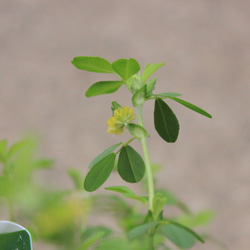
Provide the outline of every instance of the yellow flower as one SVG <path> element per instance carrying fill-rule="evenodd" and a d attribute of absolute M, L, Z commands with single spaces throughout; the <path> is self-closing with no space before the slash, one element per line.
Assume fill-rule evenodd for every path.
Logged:
<path fill-rule="evenodd" d="M 123 133 L 124 127 L 125 127 L 135 119 L 135 116 L 133 108 L 130 108 L 126 106 L 123 107 L 125 108 L 118 107 L 114 112 L 113 117 L 109 118 L 107 122 L 107 124 L 109 127 L 110 128 L 106 131 L 109 133 L 118 135 Z"/>

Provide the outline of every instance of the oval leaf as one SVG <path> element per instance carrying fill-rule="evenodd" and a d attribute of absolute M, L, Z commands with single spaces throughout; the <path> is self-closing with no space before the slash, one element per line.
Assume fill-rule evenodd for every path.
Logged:
<path fill-rule="evenodd" d="M 154 118 L 154 122 L 155 128 L 158 133 L 165 141 L 170 142 L 174 142 L 177 140 L 179 132 L 179 124 L 177 119 L 175 115 L 168 105 L 163 101 L 160 99 L 156 99 L 155 101 Z"/>
<path fill-rule="evenodd" d="M 71 62 L 75 67 L 79 69 L 88 71 L 92 72 L 103 73 L 115 73 L 110 62 L 109 62 L 105 59 L 100 57 L 96 57 L 78 56 L 80 57 L 75 57 Z"/>
<path fill-rule="evenodd" d="M 159 222 L 155 221 L 157 222 L 152 222 L 138 226 L 132 229 L 128 232 L 128 236 L 129 240 L 132 240 L 141 236 L 148 232 L 148 230 L 149 230 L 156 226 Z"/>
<path fill-rule="evenodd" d="M 165 236 L 177 246 L 182 249 L 187 249 L 191 247 L 195 244 L 196 240 L 194 236 L 188 231 L 183 228 L 176 225 L 171 224 L 167 224 L 167 225 L 160 226 L 159 231 L 159 232 Z"/>
<path fill-rule="evenodd" d="M 110 153 L 112 154 L 109 154 L 101 160 L 96 163 L 91 169 L 88 173 L 85 179 L 84 184 L 84 188 L 85 190 L 90 192 L 94 191 L 100 187 L 107 179 L 111 173 L 114 166 L 115 161 L 115 157 L 116 157 L 115 153 Z"/>
<path fill-rule="evenodd" d="M 140 65 L 139 64 L 135 59 L 131 58 L 129 59 L 120 59 L 112 63 L 112 67 L 115 72 L 123 79 L 125 80 L 129 79 L 132 75 L 136 74 L 140 69 Z"/>
<path fill-rule="evenodd" d="M 123 147 L 120 153 L 118 163 L 118 172 L 122 179 L 130 183 L 134 183 L 138 182 L 143 178 L 145 171 L 145 167 L 144 162 L 142 158 L 131 146 L 128 145 Z"/>
<path fill-rule="evenodd" d="M 123 82 L 119 81 L 101 81 L 93 84 L 85 93 L 86 97 L 90 97 L 104 94 L 108 94 L 113 93 L 119 89 L 122 86 Z"/>

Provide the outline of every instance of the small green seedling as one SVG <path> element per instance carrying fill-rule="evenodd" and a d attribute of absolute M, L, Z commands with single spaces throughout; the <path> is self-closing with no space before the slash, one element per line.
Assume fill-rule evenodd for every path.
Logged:
<path fill-rule="evenodd" d="M 156 245 L 155 240 L 159 235 L 165 237 L 181 249 L 191 248 L 197 241 L 204 242 L 202 238 L 192 230 L 176 221 L 167 218 L 163 216 L 163 208 L 166 203 L 166 197 L 160 193 L 155 193 L 155 189 L 151 163 L 148 152 L 147 139 L 150 135 L 144 125 L 143 116 L 143 106 L 146 101 L 154 101 L 154 125 L 157 132 L 162 139 L 169 143 L 173 143 L 177 140 L 179 133 L 179 123 L 177 117 L 168 104 L 169 100 L 175 101 L 196 112 L 211 119 L 211 115 L 202 109 L 180 98 L 181 94 L 172 92 L 154 93 L 155 87 L 157 82 L 155 78 L 150 79 L 151 75 L 165 63 L 147 64 L 142 73 L 140 71 L 140 64 L 134 59 L 120 59 L 111 63 L 106 59 L 98 57 L 92 57 L 80 56 L 73 59 L 72 63 L 76 68 L 87 71 L 99 73 L 113 74 L 117 76 L 118 80 L 103 81 L 99 81 L 90 86 L 86 93 L 86 97 L 91 97 L 106 94 L 110 94 L 116 92 L 124 84 L 132 94 L 131 101 L 132 105 L 124 106 L 115 101 L 111 103 L 112 117 L 108 119 L 107 123 L 108 127 L 108 133 L 118 135 L 122 134 L 126 128 L 132 137 L 127 142 L 120 142 L 111 146 L 96 157 L 89 165 L 89 171 L 84 181 L 84 190 L 91 192 L 97 190 L 109 177 L 113 169 L 117 166 L 117 170 L 121 178 L 129 183 L 137 183 L 141 181 L 146 173 L 148 192 L 148 197 L 137 195 L 127 187 L 122 186 L 106 187 L 106 189 L 112 191 L 120 193 L 125 197 L 134 199 L 140 202 L 147 207 L 148 212 L 145 216 L 144 223 L 137 226 L 131 229 L 128 234 L 128 239 L 132 241 L 146 235 L 148 239 L 147 249 L 155 249 Z M 137 139 L 141 142 L 143 153 L 143 157 L 131 146 L 132 142 Z M 137 109 L 137 122 L 135 122 L 136 115 L 134 110 Z"/>

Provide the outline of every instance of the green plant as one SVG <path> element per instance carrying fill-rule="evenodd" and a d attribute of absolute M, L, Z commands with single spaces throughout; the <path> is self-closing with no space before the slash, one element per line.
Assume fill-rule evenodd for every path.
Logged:
<path fill-rule="evenodd" d="M 67 190 L 52 190 L 49 186 L 39 185 L 35 180 L 34 175 L 39 173 L 39 169 L 51 169 L 53 165 L 53 160 L 45 158 L 38 158 L 36 154 L 37 148 L 37 142 L 33 137 L 29 137 L 15 143 L 8 148 L 7 140 L 0 140 L 0 147 L 0 214 L 2 218 L 19 223 L 26 227 L 32 235 L 32 241 L 48 242 L 58 246 L 58 249 L 77 249 L 82 243 L 83 236 L 89 229 L 93 231 L 93 227 L 87 227 L 85 221 L 91 209 L 93 199 L 91 199 L 82 192 L 82 177 L 78 171 L 74 169 L 69 169 L 68 173 L 75 185 L 75 188 Z M 103 237 L 107 235 L 107 229 L 102 227 L 98 229 L 106 233 L 101 236 Z"/>
<path fill-rule="evenodd" d="M 94 249 L 123 249 L 128 250 L 147 249 L 148 240 L 146 234 L 133 240 L 129 240 L 127 236 L 131 234 L 131 230 L 137 226 L 144 223 L 145 217 L 141 211 L 144 202 L 140 202 L 141 206 L 135 206 L 125 198 L 144 201 L 146 197 L 139 197 L 126 187 L 116 187 L 124 196 L 120 196 L 107 194 L 103 195 L 93 195 L 89 196 L 87 192 L 82 189 L 82 176 L 78 170 L 70 168 L 67 173 L 74 183 L 73 189 L 61 190 L 51 190 L 50 185 L 38 185 L 33 176 L 39 174 L 39 169 L 44 168 L 50 170 L 54 162 L 50 159 L 42 158 L 37 158 L 37 142 L 32 138 L 27 138 L 13 144 L 9 149 L 7 145 L 7 140 L 0 140 L 0 160 L 2 167 L 0 178 L 0 215 L 25 226 L 31 232 L 33 243 L 37 242 L 47 242 L 54 245 L 58 249 L 71 249 L 75 250 Z M 176 206 L 181 213 L 169 219 L 192 228 L 207 225 L 213 217 L 213 212 L 207 210 L 201 211 L 196 214 L 191 213 L 188 207 L 173 194 L 168 189 L 157 190 L 165 199 L 165 206 Z M 113 216 L 122 230 L 119 234 L 111 228 L 104 226 L 88 226 L 90 213 L 100 213 L 104 216 Z M 162 235 L 156 234 L 154 240 L 157 249 L 168 249 L 165 241 Z M 152 165 L 153 174 L 161 170 L 161 165 Z M 143 190 L 147 188 L 147 180 L 145 177 L 140 183 Z M 9 213 L 5 213 L 5 207 L 8 207 Z M 211 239 L 210 235 L 204 235 L 203 237 Z"/>
<path fill-rule="evenodd" d="M 190 248 L 198 241 L 203 242 L 203 239 L 212 239 L 209 235 L 203 234 L 199 235 L 192 230 L 197 227 L 207 225 L 213 217 L 213 211 L 205 210 L 194 214 L 173 193 L 166 189 L 157 189 L 155 174 L 161 170 L 161 166 L 150 163 L 146 140 L 149 134 L 144 126 L 142 111 L 145 101 L 154 100 L 155 104 L 154 117 L 155 128 L 160 136 L 167 142 L 175 142 L 178 136 L 179 130 L 178 120 L 173 112 L 163 100 L 168 98 L 178 102 L 191 109 L 206 116 L 211 117 L 207 112 L 179 98 L 180 94 L 176 93 L 153 94 L 157 79 L 148 80 L 152 74 L 164 63 L 147 65 L 142 74 L 138 73 L 141 67 L 135 59 L 120 59 L 111 64 L 106 59 L 95 57 L 77 57 L 72 61 L 75 66 L 85 70 L 103 73 L 114 73 L 119 77 L 119 81 L 104 81 L 93 84 L 86 92 L 87 97 L 103 94 L 112 93 L 124 84 L 132 94 L 132 105 L 137 109 L 138 123 L 132 123 L 136 117 L 133 109 L 113 101 L 111 107 L 113 115 L 107 122 L 109 127 L 108 132 L 119 135 L 127 128 L 131 136 L 128 141 L 114 144 L 97 156 L 89 165 L 90 170 L 85 179 L 84 186 L 87 192 L 82 189 L 82 176 L 78 170 L 69 168 L 68 173 L 74 184 L 74 188 L 65 190 L 51 190 L 48 185 L 44 186 L 36 182 L 34 175 L 39 175 L 39 169 L 50 169 L 53 165 L 53 160 L 45 158 L 38 158 L 36 153 L 37 149 L 37 141 L 32 137 L 28 137 L 8 147 L 7 140 L 0 140 L 0 216 L 24 225 L 31 232 L 33 241 L 48 242 L 53 244 L 57 249 L 92 250 L 122 249 L 126 250 L 149 249 L 171 249 L 174 243 L 180 249 Z M 117 194 L 88 195 L 89 191 L 96 191 L 106 180 L 112 171 L 117 171 L 122 179 L 130 183 L 140 183 L 143 192 L 147 191 L 150 195 L 146 196 L 138 195 L 126 186 L 116 186 L 106 187 L 106 190 L 114 192 Z M 106 226 L 88 226 L 89 215 L 96 212 L 114 217 L 121 230 L 118 232 Z M 144 155 L 143 159 L 131 145 L 136 138 L 141 142 Z M 168 206 L 174 206 L 179 209 L 177 215 L 167 217 L 163 214 Z"/>
<path fill-rule="evenodd" d="M 190 228 L 182 224 L 185 219 L 179 220 L 173 220 L 163 215 L 163 208 L 169 200 L 169 196 L 163 191 L 155 192 L 155 187 L 152 169 L 148 151 L 147 140 L 149 134 L 144 125 L 143 116 L 143 106 L 146 101 L 154 100 L 154 123 L 156 131 L 162 139 L 169 143 L 173 143 L 177 140 L 179 133 L 179 122 L 174 113 L 163 99 L 170 99 L 177 102 L 194 111 L 209 118 L 213 117 L 202 109 L 180 98 L 181 94 L 169 92 L 154 94 L 156 79 L 150 79 L 151 75 L 165 63 L 147 64 L 142 73 L 140 73 L 140 64 L 134 59 L 119 59 L 112 63 L 103 58 L 80 56 L 73 59 L 72 64 L 79 69 L 99 73 L 115 74 L 119 79 L 115 81 L 100 81 L 93 84 L 86 92 L 86 97 L 91 97 L 104 94 L 110 94 L 115 92 L 124 84 L 132 94 L 132 104 L 134 108 L 130 108 L 127 106 L 122 107 L 118 102 L 113 101 L 111 107 L 113 115 L 107 122 L 109 127 L 108 133 L 118 135 L 123 133 L 125 127 L 130 132 L 131 138 L 125 142 L 120 142 L 111 146 L 96 157 L 89 165 L 89 171 L 84 181 L 84 186 L 85 190 L 91 192 L 97 190 L 107 179 L 110 175 L 112 171 L 116 168 L 121 178 L 129 183 L 136 183 L 142 181 L 145 173 L 147 182 L 148 196 L 142 196 L 135 194 L 130 188 L 123 186 L 118 186 L 106 187 L 106 190 L 121 193 L 124 197 L 136 200 L 142 204 L 147 208 L 147 215 L 136 214 L 135 219 L 139 224 L 132 223 L 132 225 L 124 227 L 127 235 L 127 239 L 119 239 L 123 244 L 124 249 L 155 249 L 161 246 L 164 249 L 169 249 L 163 239 L 166 238 L 178 247 L 182 249 L 192 248 L 196 241 L 204 242 L 201 236 L 196 233 Z M 140 155 L 131 145 L 132 141 L 138 139 L 141 143 L 143 154 L 143 159 Z M 105 243 L 111 248 L 115 246 L 114 239 Z M 134 109 L 137 108 L 138 123 L 133 123 L 135 118 Z M 100 247 L 96 249 L 105 249 Z"/>

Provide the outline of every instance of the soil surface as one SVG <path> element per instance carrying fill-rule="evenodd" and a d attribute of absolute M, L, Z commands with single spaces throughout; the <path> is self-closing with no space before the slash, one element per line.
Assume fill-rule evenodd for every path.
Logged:
<path fill-rule="evenodd" d="M 107 147 L 128 138 L 128 134 L 120 138 L 106 133 L 107 128 L 106 121 L 111 115 L 110 106 L 112 101 L 117 100 L 123 105 L 131 105 L 129 92 L 122 87 L 116 94 L 90 98 L 86 98 L 84 94 L 90 85 L 99 80 L 110 79 L 108 75 L 96 74 L 78 70 L 70 63 L 73 57 L 82 55 L 103 57 L 111 61 L 121 58 L 136 58 L 143 68 L 147 63 L 166 62 L 165 66 L 155 73 L 157 84 L 156 92 L 177 92 L 183 94 L 183 98 L 205 109 L 213 115 L 213 119 L 208 119 L 193 112 L 176 103 L 168 101 L 179 119 L 181 128 L 178 141 L 174 144 L 167 144 L 155 132 L 153 124 L 153 103 L 146 104 L 144 112 L 146 127 L 151 136 L 148 141 L 151 160 L 163 165 L 163 170 L 157 177 L 159 188 L 167 187 L 173 192 L 195 212 L 205 209 L 213 209 L 216 213 L 216 218 L 206 230 L 212 235 L 233 250 L 249 250 L 250 216 L 249 212 L 250 204 L 250 156 L 249 152 L 250 138 L 249 94 L 250 64 L 250 1 L 244 0 L 233 1 L 205 0 L 174 1 L 170 0 L 134 0 L 50 1 L 18 0 L 8 1 L 0 0 L 0 139 L 7 138 L 11 144 L 24 134 L 31 131 L 36 133 L 41 139 L 41 155 L 54 158 L 56 162 L 55 170 L 41 173 L 40 181 L 52 186 L 62 188 L 71 187 L 72 183 L 66 175 L 66 169 L 72 166 L 80 169 L 85 176 L 90 161 Z M 217 249 L 214 245 L 209 243 L 193 248 L 208 250 Z M 107 183 L 113 185 L 124 185 L 115 175 Z M 129 185 L 135 190 L 139 190 L 138 185 Z M 36 246 L 35 250 L 44 249 L 44 246 Z M 139 143 L 133 145 L 139 148 Z"/>

